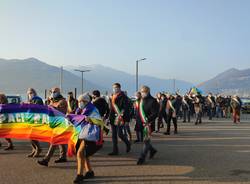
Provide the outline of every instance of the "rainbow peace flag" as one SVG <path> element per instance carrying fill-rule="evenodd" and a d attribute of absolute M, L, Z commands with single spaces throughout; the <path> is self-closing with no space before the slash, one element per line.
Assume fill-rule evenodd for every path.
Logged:
<path fill-rule="evenodd" d="M 68 144 L 68 155 L 71 156 L 75 153 L 75 146 L 77 142 L 80 129 L 76 129 L 71 123 L 65 116 L 64 114 L 58 111 L 51 107 L 47 106 L 38 105 L 30 104 L 25 104 L 19 105 L 10 104 L 6 105 L 0 105 L 0 138 L 11 138 L 22 139 L 35 140 L 43 142 L 47 142 L 54 145 L 64 144 Z"/>

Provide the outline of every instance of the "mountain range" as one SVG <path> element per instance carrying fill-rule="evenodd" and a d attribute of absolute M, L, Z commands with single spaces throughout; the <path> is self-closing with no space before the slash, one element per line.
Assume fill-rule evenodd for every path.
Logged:
<path fill-rule="evenodd" d="M 133 95 L 136 89 L 135 83 L 135 75 L 134 75 L 105 66 L 101 65 L 89 65 L 91 66 L 80 67 L 82 66 L 74 67 L 76 66 L 71 66 L 63 67 L 67 70 L 80 77 L 82 75 L 78 72 L 74 71 L 75 68 L 83 70 L 86 69 L 92 70 L 90 72 L 84 73 L 84 78 L 89 81 L 95 82 L 96 84 L 100 84 L 105 87 L 111 89 L 114 82 L 117 82 L 121 84 L 123 89 L 124 90 L 128 92 L 128 94 Z M 166 79 L 162 79 L 150 76 L 143 75 L 139 75 L 139 86 L 143 85 L 147 85 L 150 86 L 152 94 L 154 94 L 160 91 L 174 92 L 174 87 L 175 89 L 183 93 L 187 92 L 193 84 L 192 83 L 180 80 Z M 174 86 L 174 82 L 175 83 L 175 87 Z"/>
<path fill-rule="evenodd" d="M 0 78 L 2 79 L 0 83 L 0 91 L 9 94 L 25 94 L 28 87 L 33 87 L 38 91 L 40 95 L 44 96 L 45 89 L 49 89 L 54 86 L 60 86 L 60 76 L 61 68 L 47 64 L 35 58 L 29 58 L 27 59 L 9 59 L 11 60 L 4 59 L 0 59 Z M 127 91 L 129 95 L 133 95 L 135 90 L 135 76 L 122 71 L 117 70 L 101 65 L 93 65 L 87 67 L 91 69 L 92 72 L 84 73 L 84 91 L 91 91 L 95 89 L 99 89 L 103 93 L 112 91 L 112 85 L 114 82 L 118 82 L 122 84 L 123 90 Z M 81 74 L 73 69 L 80 69 L 84 67 L 66 66 L 68 67 L 63 67 L 63 92 L 73 91 L 76 87 L 79 95 L 81 91 Z M 150 86 L 152 90 L 152 95 L 159 91 L 173 91 L 173 79 L 166 80 L 153 77 L 149 76 L 139 76 L 140 85 L 142 84 Z M 191 83 L 179 80 L 175 80 L 175 86 L 180 92 L 184 92 L 188 90 L 192 85 Z"/>
<path fill-rule="evenodd" d="M 46 88 L 47 90 L 54 86 L 60 86 L 60 77 L 61 69 L 62 68 L 50 65 L 35 58 L 30 58 L 26 59 L 13 59 L 9 60 L 5 59 L 0 59 L 0 91 L 9 94 L 25 94 L 28 87 L 32 87 L 36 89 L 42 97 Z M 81 91 L 81 74 L 74 69 L 90 69 L 91 71 L 84 74 L 84 91 L 91 91 L 98 88 L 103 93 L 112 92 L 112 85 L 115 81 L 121 83 L 123 90 L 127 91 L 129 95 L 133 95 L 135 91 L 135 75 L 134 75 L 105 66 L 101 65 L 92 65 L 88 66 L 63 66 L 63 79 L 62 85 L 64 94 L 69 91 L 73 91 L 77 88 L 78 95 Z M 213 78 L 198 85 L 196 85 L 206 93 L 210 92 L 228 94 L 237 94 L 243 96 L 250 96 L 250 69 L 240 70 L 233 68 L 218 75 Z M 152 95 L 159 91 L 174 92 L 174 89 L 182 93 L 187 92 L 194 84 L 182 80 L 164 79 L 143 75 L 139 75 L 139 85 L 146 85 L 150 86 Z"/>
<path fill-rule="evenodd" d="M 211 92 L 221 94 L 236 94 L 240 96 L 249 96 L 250 94 L 250 69 L 241 70 L 233 68 L 230 69 L 218 75 L 213 78 L 198 85 L 200 88 L 206 92 Z"/>
<path fill-rule="evenodd" d="M 31 87 L 35 88 L 40 95 L 44 96 L 45 90 L 55 86 L 60 86 L 60 73 L 61 69 L 55 66 L 49 65 L 34 58 L 23 59 L 25 60 L 14 59 L 8 60 L 4 59 L 0 59 L 0 91 L 9 94 L 25 94 L 27 89 L 27 88 Z M 77 76 L 67 71 L 63 71 L 63 92 L 69 91 L 73 91 L 77 87 L 79 92 L 81 89 L 81 79 Z M 88 81 L 84 81 L 84 83 L 88 88 L 90 90 L 96 89 L 101 87 Z"/>

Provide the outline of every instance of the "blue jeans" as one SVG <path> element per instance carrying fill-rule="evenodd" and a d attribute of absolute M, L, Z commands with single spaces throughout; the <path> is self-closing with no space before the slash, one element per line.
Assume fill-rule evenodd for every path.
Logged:
<path fill-rule="evenodd" d="M 117 152 L 119 152 L 118 147 L 118 135 L 120 139 L 125 143 L 127 147 L 130 146 L 130 142 L 128 140 L 126 132 L 125 127 L 124 125 L 111 125 L 112 129 L 112 136 L 113 148 L 113 152 L 119 153 Z"/>

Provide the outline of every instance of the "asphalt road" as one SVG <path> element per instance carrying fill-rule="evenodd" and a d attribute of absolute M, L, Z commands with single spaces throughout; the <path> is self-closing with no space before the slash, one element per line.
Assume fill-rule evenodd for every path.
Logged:
<path fill-rule="evenodd" d="M 196 126 L 192 123 L 179 123 L 179 135 L 174 135 L 166 136 L 162 134 L 165 129 L 160 133 L 153 133 L 153 143 L 158 151 L 154 159 L 147 161 L 146 165 L 137 167 L 136 162 L 142 148 L 142 144 L 133 144 L 131 153 L 125 154 L 125 146 L 120 142 L 120 155 L 114 157 L 106 156 L 111 150 L 110 136 L 105 138 L 106 141 L 103 149 L 92 158 L 92 164 L 96 175 L 95 179 L 84 181 L 87 183 L 144 183 L 189 184 L 232 183 L 230 184 L 243 183 L 250 183 L 250 120 L 244 119 L 240 125 L 233 125 L 231 120 L 215 120 L 211 121 L 207 121 L 200 125 Z M 0 147 L 0 184 L 71 184 L 76 174 L 76 165 L 75 158 L 70 158 L 68 163 L 60 164 L 53 164 L 58 155 L 58 151 L 48 168 L 39 166 L 36 162 L 39 159 L 32 159 L 26 157 L 30 150 L 30 143 L 26 141 L 19 141 L 15 140 L 15 150 L 11 151 L 5 151 Z M 43 144 L 43 155 L 47 150 L 47 144 Z"/>

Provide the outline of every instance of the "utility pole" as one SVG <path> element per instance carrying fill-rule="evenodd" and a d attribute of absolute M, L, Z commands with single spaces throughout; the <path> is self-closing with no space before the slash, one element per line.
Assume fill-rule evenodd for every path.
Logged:
<path fill-rule="evenodd" d="M 143 59 L 136 60 L 136 93 L 138 91 L 139 85 L 139 62 L 144 61 L 148 58 L 141 58 Z"/>

